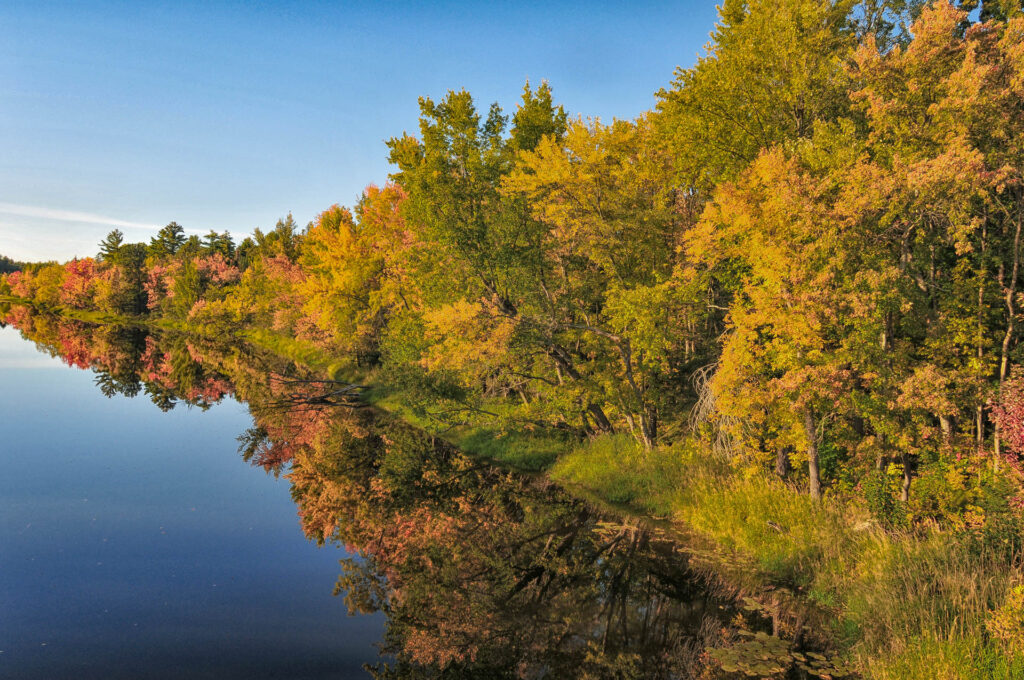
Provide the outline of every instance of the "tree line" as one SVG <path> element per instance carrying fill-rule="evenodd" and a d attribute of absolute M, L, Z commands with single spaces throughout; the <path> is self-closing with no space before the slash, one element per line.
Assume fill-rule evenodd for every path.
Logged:
<path fill-rule="evenodd" d="M 205 329 L 263 328 L 318 345 L 400 387 L 408 402 L 443 427 L 480 423 L 581 438 L 628 432 L 645 449 L 693 437 L 726 456 L 799 483 L 814 497 L 895 470 L 898 496 L 908 500 L 914 479 L 970 459 L 967 475 L 1017 474 L 1024 387 L 1014 370 L 1020 362 L 1021 230 L 1024 218 L 1024 23 L 1020 2 L 921 3 L 910 0 L 725 0 L 706 53 L 658 93 L 656 108 L 630 121 L 570 118 L 546 84 L 525 86 L 516 110 L 480 109 L 466 90 L 419 100 L 420 130 L 387 140 L 393 172 L 386 186 L 369 186 L 353 209 L 332 205 L 303 229 L 291 217 L 236 244 L 228 233 L 189 237 L 173 222 L 146 243 L 127 243 L 116 229 L 100 245 L 98 256 L 5 274 L 0 291 L 45 305 L 163 318 Z"/>
<path fill-rule="evenodd" d="M 14 260 L 11 258 L 0 254 L 0 274 L 2 274 L 19 271 L 25 266 L 25 263 Z"/>

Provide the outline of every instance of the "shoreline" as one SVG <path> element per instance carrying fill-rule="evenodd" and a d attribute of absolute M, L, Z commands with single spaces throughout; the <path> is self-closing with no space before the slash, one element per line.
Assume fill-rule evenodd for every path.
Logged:
<path fill-rule="evenodd" d="M 896 531 L 879 526 L 863 506 L 837 492 L 817 503 L 792 485 L 763 475 L 741 477 L 728 461 L 711 454 L 706 443 L 693 436 L 646 451 L 625 435 L 605 435 L 582 443 L 563 437 L 484 426 L 462 426 L 439 433 L 369 370 L 346 373 L 333 357 L 310 343 L 262 328 L 232 329 L 232 337 L 330 378 L 366 385 L 360 398 L 372 407 L 438 437 L 470 457 L 517 472 L 547 478 L 573 496 L 613 514 L 643 523 L 690 554 L 695 570 L 771 620 L 784 639 L 800 639 L 804 634 L 867 677 L 957 677 L 954 664 L 970 663 L 985 673 L 972 677 L 1017 678 L 1017 662 L 989 638 L 978 612 L 996 606 L 996 596 L 1022 577 L 1016 567 L 987 554 L 973 555 L 967 533 L 932 527 Z M 49 313 L 100 325 L 126 325 L 223 338 L 225 332 L 144 318 L 134 319 L 70 310 L 43 310 Z M 934 634 L 896 637 L 891 633 L 903 625 L 909 634 L 915 625 Z M 21 299 L 1 301 L 36 306 Z"/>
<path fill-rule="evenodd" d="M 488 426 L 462 426 L 440 433 L 432 431 L 429 423 L 401 402 L 401 394 L 374 380 L 373 369 L 356 374 L 341 371 L 328 354 L 312 344 L 262 328 L 232 329 L 233 340 L 251 345 L 331 379 L 365 385 L 358 398 L 371 407 L 435 436 L 459 451 L 482 462 L 520 474 L 541 477 L 559 486 L 568 494 L 604 512 L 636 522 L 679 547 L 688 556 L 696 573 L 740 602 L 757 602 L 762 615 L 771 619 L 774 628 L 797 640 L 806 636 L 814 640 L 813 646 L 846 658 L 849 651 L 830 630 L 837 614 L 820 606 L 776 574 L 757 568 L 750 557 L 727 549 L 710 534 L 702 533 L 667 512 L 652 512 L 651 499 L 629 493 L 628 497 L 576 478 L 563 468 L 565 461 L 586 457 L 594 442 L 620 444 L 637 451 L 633 441 L 618 435 L 606 435 L 588 443 L 530 433 L 510 433 Z M 223 335 L 207 328 L 147 317 L 134 318 L 69 309 L 46 309 L 19 298 L 0 298 L 0 304 L 24 304 L 44 313 L 98 325 L 121 325 L 223 339 Z M 647 453 L 668 452 L 672 448 L 664 446 Z"/>

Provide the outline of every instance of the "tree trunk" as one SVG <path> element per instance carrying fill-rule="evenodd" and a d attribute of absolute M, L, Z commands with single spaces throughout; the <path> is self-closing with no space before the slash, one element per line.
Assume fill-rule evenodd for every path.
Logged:
<path fill-rule="evenodd" d="M 561 385 L 563 371 L 574 381 L 581 382 L 581 376 L 572 363 L 568 351 L 553 342 L 548 347 L 548 354 L 554 361 Z M 600 405 L 593 402 L 587 405 L 586 409 L 593 417 L 597 430 L 604 433 L 611 433 L 615 430 Z"/>
<path fill-rule="evenodd" d="M 978 258 L 978 266 L 977 273 L 978 281 L 977 304 L 977 335 L 978 339 L 976 349 L 977 363 L 979 367 L 984 366 L 984 347 L 983 340 L 986 331 L 984 320 L 986 309 L 984 296 L 985 286 L 985 264 L 987 257 L 987 233 L 988 225 L 987 218 L 982 222 L 980 252 Z M 979 450 L 984 446 L 984 402 L 977 403 L 975 416 L 976 422 L 976 443 Z M 997 460 L 993 457 L 993 467 L 997 467 Z"/>
<path fill-rule="evenodd" d="M 821 485 L 819 467 L 819 457 L 817 435 L 813 412 L 808 407 L 803 413 L 804 428 L 807 439 L 808 469 L 809 477 L 809 492 L 811 497 L 816 500 L 821 499 Z"/>
<path fill-rule="evenodd" d="M 644 445 L 647 449 L 651 449 L 656 445 L 657 439 L 657 415 L 649 409 L 648 412 L 640 415 L 640 429 Z"/>
<path fill-rule="evenodd" d="M 1012 253 L 1012 262 L 1009 280 L 1003 282 L 1004 300 L 1007 313 L 1006 329 L 1002 340 L 999 375 L 999 394 L 1001 398 L 1004 384 L 1009 374 L 1009 366 L 1010 352 L 1015 333 L 1016 308 L 1015 310 L 1017 283 L 1020 271 L 1020 247 L 1022 227 L 1024 220 L 1024 202 L 1020 206 L 1016 222 Z M 1001 446 L 1001 433 L 998 423 L 995 424 L 994 445 L 996 460 L 998 461 L 1002 455 Z"/>
<path fill-rule="evenodd" d="M 944 439 L 947 443 L 951 442 L 953 433 L 953 421 L 951 417 L 947 415 L 940 415 L 938 417 L 943 435 Z"/>
<path fill-rule="evenodd" d="M 984 446 L 984 408 L 982 404 L 978 404 L 975 409 L 975 430 L 976 444 L 979 450 Z"/>
<path fill-rule="evenodd" d="M 612 433 L 614 430 L 610 422 L 606 416 L 602 408 L 596 404 L 592 403 L 588 405 L 587 409 L 594 419 L 597 429 L 604 433 Z"/>
<path fill-rule="evenodd" d="M 778 476 L 783 479 L 787 478 L 790 471 L 790 460 L 786 447 L 781 447 L 777 450 L 775 464 L 775 471 Z"/>
<path fill-rule="evenodd" d="M 912 477 L 911 459 L 908 453 L 902 453 L 901 458 L 903 470 L 903 478 L 901 490 L 901 501 L 905 503 L 909 501 L 911 483 Z"/>

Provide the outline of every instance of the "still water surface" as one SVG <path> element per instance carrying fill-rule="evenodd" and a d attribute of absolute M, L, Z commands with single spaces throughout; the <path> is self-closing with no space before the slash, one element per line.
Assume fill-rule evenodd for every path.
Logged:
<path fill-rule="evenodd" d="M 0 330 L 0 564 L 0 678 L 304 678 L 365 676 L 360 665 L 376 659 L 384 616 L 347 617 L 343 602 L 331 595 L 343 549 L 318 547 L 303 536 L 287 481 L 242 463 L 235 438 L 253 423 L 245 405 L 228 398 L 205 411 L 181 405 L 164 413 L 144 397 L 104 396 L 94 383 L 93 372 L 71 369 L 58 358 L 45 356 L 10 327 Z"/>
<path fill-rule="evenodd" d="M 648 529 L 596 511 L 547 482 L 492 467 L 461 455 L 437 439 L 357 404 L 339 384 L 318 380 L 298 367 L 249 347 L 128 328 L 94 326 L 15 308 L 0 316 L 13 325 L 0 329 L 0 614 L 0 678 L 367 678 L 367 663 L 377 678 L 682 678 L 699 676 L 707 662 L 706 648 L 735 637 L 727 629 L 738 613 L 690 571 L 686 554 Z"/>

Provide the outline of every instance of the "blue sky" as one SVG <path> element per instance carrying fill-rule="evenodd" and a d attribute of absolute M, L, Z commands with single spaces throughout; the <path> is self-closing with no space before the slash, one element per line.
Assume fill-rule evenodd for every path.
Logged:
<path fill-rule="evenodd" d="M 258 227 L 269 228 L 290 210 L 302 225 L 332 203 L 353 204 L 365 184 L 387 180 L 385 138 L 417 130 L 417 96 L 442 97 L 448 89 L 468 88 L 482 109 L 494 100 L 512 110 L 526 80 L 551 82 L 556 99 L 573 115 L 631 118 L 654 105 L 654 92 L 668 83 L 676 66 L 691 66 L 705 45 L 717 15 L 713 0 L 669 2 L 196 2 L 8 2 L 0 4 L 0 255 L 32 260 L 94 255 L 98 241 L 115 225 L 131 240 L 147 240 L 157 228 L 173 219 L 195 233 L 229 230 L 238 238 Z"/>

